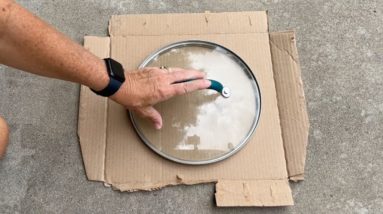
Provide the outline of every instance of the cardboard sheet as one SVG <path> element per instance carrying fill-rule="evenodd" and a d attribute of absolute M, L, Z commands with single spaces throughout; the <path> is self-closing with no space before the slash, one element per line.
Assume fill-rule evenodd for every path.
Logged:
<path fill-rule="evenodd" d="M 266 11 L 256 12 L 192 14 L 139 15 L 113 16 L 109 27 L 111 38 L 85 37 L 85 47 L 101 58 L 109 56 L 121 62 L 126 70 L 134 70 L 146 56 L 161 47 L 171 43 L 183 40 L 196 39 L 218 43 L 236 52 L 252 69 L 259 83 L 262 97 L 262 110 L 259 124 L 249 143 L 238 153 L 232 157 L 219 163 L 203 166 L 188 166 L 174 163 L 158 156 L 143 144 L 134 131 L 125 109 L 112 101 L 94 95 L 85 87 L 81 88 L 79 119 L 79 138 L 88 179 L 105 182 L 122 191 L 151 190 L 170 185 L 217 182 L 216 199 L 218 206 L 282 206 L 294 204 L 287 178 L 292 177 L 300 179 L 303 175 L 308 124 L 304 98 L 300 78 L 299 65 L 297 61 L 295 42 L 291 40 L 293 33 L 272 34 L 269 39 Z M 290 96 L 290 101 L 278 95 L 285 90 L 295 90 Z M 284 120 L 291 120 L 295 121 L 293 126 Z"/>

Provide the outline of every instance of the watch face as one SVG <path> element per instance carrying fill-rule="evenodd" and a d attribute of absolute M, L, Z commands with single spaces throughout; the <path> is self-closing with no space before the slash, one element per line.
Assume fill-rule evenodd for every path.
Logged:
<path fill-rule="evenodd" d="M 125 80 L 124 70 L 121 64 L 114 60 L 109 58 L 110 59 L 106 59 L 107 65 L 108 67 L 109 65 L 109 69 L 108 69 L 110 76 L 116 79 L 121 82 L 124 82 Z"/>
<path fill-rule="evenodd" d="M 213 90 L 202 90 L 176 97 L 156 105 L 155 107 L 161 114 L 163 118 L 163 129 L 155 130 L 151 122 L 133 113 L 130 114 L 134 126 L 142 141 L 157 153 L 162 156 L 173 161 L 186 164 L 207 164 L 222 160 L 232 155 L 241 149 L 248 141 L 255 130 L 260 115 L 261 99 L 257 82 L 251 70 L 236 54 L 221 46 L 213 43 L 201 41 L 186 41 L 170 45 L 156 52 L 150 56 L 142 63 L 141 67 L 155 67 L 166 66 L 171 73 L 171 67 L 177 67 L 200 70 L 207 74 L 207 78 L 217 80 L 230 90 L 230 96 L 226 97 Z"/>

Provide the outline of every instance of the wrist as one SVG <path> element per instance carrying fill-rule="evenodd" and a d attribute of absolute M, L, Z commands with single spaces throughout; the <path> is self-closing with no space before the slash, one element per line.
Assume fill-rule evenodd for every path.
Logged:
<path fill-rule="evenodd" d="M 95 89 L 96 88 L 91 88 L 93 92 L 101 96 L 108 97 L 109 97 L 116 93 L 120 88 L 125 81 L 124 69 L 122 65 L 118 62 L 110 58 L 103 59 L 104 63 L 104 67 L 106 71 L 107 75 L 107 82 L 108 82 L 105 87 L 105 84 L 103 84 L 101 89 L 100 90 L 101 85 Z M 105 81 L 103 76 L 99 82 L 97 83 L 101 83 Z"/>
<path fill-rule="evenodd" d="M 106 65 L 104 61 L 105 60 L 100 59 L 99 61 L 98 59 L 97 66 L 96 64 L 92 77 L 93 78 L 89 78 L 90 82 L 87 84 L 86 85 L 90 88 L 96 91 L 100 91 L 106 87 L 109 83 L 110 78 L 109 77 Z"/>

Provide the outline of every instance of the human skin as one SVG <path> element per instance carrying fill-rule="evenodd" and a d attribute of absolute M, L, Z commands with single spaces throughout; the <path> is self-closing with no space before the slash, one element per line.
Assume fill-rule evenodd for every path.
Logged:
<path fill-rule="evenodd" d="M 9 129 L 7 124 L 5 120 L 0 117 L 0 159 L 4 156 L 6 149 L 6 147 L 8 143 L 9 133 Z"/>
<path fill-rule="evenodd" d="M 16 3 L 12 0 L 0 0 L 0 63 L 22 70 L 39 75 L 78 83 L 89 87 L 97 91 L 101 90 L 107 86 L 109 79 L 104 61 L 100 59 L 78 44 L 74 42 L 64 35 Z M 205 77 L 204 73 L 194 70 L 187 70 L 180 68 L 171 68 L 171 71 L 158 68 L 151 67 L 138 70 L 125 72 L 126 80 L 118 91 L 109 98 L 127 108 L 152 121 L 156 129 L 162 128 L 162 118 L 158 111 L 153 108 L 153 105 L 159 102 L 164 101 L 174 96 L 183 94 L 197 90 L 208 88 L 211 83 Z M 0 141 L 0 151 L 5 150 L 6 143 Z M 181 81 L 193 79 L 193 81 L 183 82 Z"/>

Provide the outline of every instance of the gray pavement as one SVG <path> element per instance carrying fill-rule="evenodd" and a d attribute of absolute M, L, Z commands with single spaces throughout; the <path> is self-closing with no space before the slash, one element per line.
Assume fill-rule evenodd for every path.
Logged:
<path fill-rule="evenodd" d="M 0 65 L 0 114 L 6 118 L 11 128 L 11 141 L 6 159 L 0 162 L 0 213 L 222 213 L 383 213 L 383 1 L 378 0 L 326 1 L 288 0 L 258 1 L 247 0 L 243 1 L 228 0 L 218 1 L 181 1 L 85 0 L 81 1 L 73 0 L 24 0 L 20 3 L 80 43 L 85 34 L 106 36 L 109 17 L 114 14 L 182 12 L 268 10 L 270 31 L 293 29 L 297 30 L 297 40 L 311 125 L 306 168 L 306 181 L 292 185 L 295 202 L 295 207 L 279 208 L 216 208 L 213 201 L 214 185 L 178 186 L 151 192 L 121 193 L 104 187 L 99 183 L 86 181 L 76 132 L 77 122 L 79 86 L 71 83 L 39 77 Z"/>

